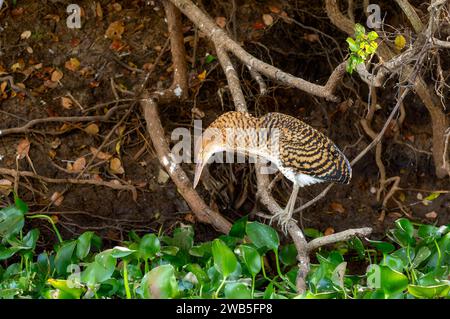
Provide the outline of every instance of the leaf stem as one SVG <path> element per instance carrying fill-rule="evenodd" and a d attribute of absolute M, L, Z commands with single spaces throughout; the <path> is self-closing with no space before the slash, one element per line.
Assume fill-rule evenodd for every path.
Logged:
<path fill-rule="evenodd" d="M 52 226 L 53 230 L 54 230 L 57 237 L 60 243 L 64 242 L 54 222 L 49 216 L 41 214 L 38 214 L 36 215 L 27 216 L 27 218 L 32 219 L 38 218 L 43 219 L 47 219 L 45 220 L 49 221 Z"/>

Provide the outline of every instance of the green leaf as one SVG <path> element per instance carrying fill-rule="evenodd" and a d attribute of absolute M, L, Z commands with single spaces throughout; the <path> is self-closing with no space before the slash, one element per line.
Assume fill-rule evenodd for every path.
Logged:
<path fill-rule="evenodd" d="M 211 242 L 206 242 L 199 245 L 194 246 L 189 250 L 189 254 L 196 257 L 207 257 L 211 256 Z"/>
<path fill-rule="evenodd" d="M 15 206 L 10 206 L 0 210 L 0 237 L 8 237 L 15 234 L 19 233 L 22 229 L 24 225 L 24 215 L 23 211 Z"/>
<path fill-rule="evenodd" d="M 362 258 L 365 256 L 365 250 L 364 246 L 362 242 L 358 237 L 353 237 L 349 242 L 349 246 L 357 252 L 359 257 Z"/>
<path fill-rule="evenodd" d="M 159 239 L 158 238 L 155 234 L 147 234 L 142 237 L 142 238 L 139 244 L 139 250 L 138 248 L 140 258 L 147 259 L 151 259 L 155 257 L 157 253 L 159 253 L 161 248 Z"/>
<path fill-rule="evenodd" d="M 187 270 L 192 273 L 196 276 L 198 282 L 202 285 L 203 285 L 210 281 L 210 280 L 207 274 L 202 268 L 199 264 L 190 264 L 186 265 L 186 267 Z"/>
<path fill-rule="evenodd" d="M 373 41 L 377 39 L 380 36 L 376 33 L 378 32 L 372 31 L 368 33 L 367 36 L 369 41 Z"/>
<path fill-rule="evenodd" d="M 248 245 L 241 245 L 240 244 L 239 249 L 242 255 L 244 262 L 252 276 L 256 276 L 261 270 L 261 257 L 256 249 Z"/>
<path fill-rule="evenodd" d="M 23 239 L 22 241 L 22 245 L 28 249 L 34 250 L 35 249 L 37 240 L 39 236 L 39 230 L 37 229 L 31 229 Z"/>
<path fill-rule="evenodd" d="M 346 41 L 349 45 L 349 49 L 353 52 L 355 52 L 359 50 L 359 46 L 355 43 L 355 40 L 349 37 L 346 40 Z"/>
<path fill-rule="evenodd" d="M 439 232 L 439 228 L 436 227 L 431 225 L 420 225 L 418 229 L 418 233 L 417 233 L 419 237 L 427 241 L 428 242 L 432 241 L 441 237 L 441 233 Z"/>
<path fill-rule="evenodd" d="M 110 251 L 112 257 L 117 259 L 118 258 L 122 258 L 130 255 L 135 252 L 136 252 L 136 250 L 132 250 L 126 247 L 116 246 L 111 249 L 106 251 Z"/>
<path fill-rule="evenodd" d="M 16 252 L 20 251 L 22 249 L 19 247 L 6 247 L 2 245 L 0 245 L 0 261 L 2 260 L 6 260 L 13 256 Z M 0 277 L 1 279 L 1 275 Z"/>
<path fill-rule="evenodd" d="M 178 288 L 178 284 L 175 275 L 175 271 L 172 265 L 166 264 L 157 267 L 153 269 L 144 276 L 141 282 L 143 297 L 149 299 L 163 299 L 174 298 L 179 294 Z"/>
<path fill-rule="evenodd" d="M 431 286 L 408 285 L 408 292 L 412 295 L 417 298 L 424 298 L 428 299 L 435 298 L 443 298 L 447 296 L 450 292 L 450 284 L 446 283 Z"/>
<path fill-rule="evenodd" d="M 409 283 L 408 276 L 407 278 L 404 274 L 394 270 L 389 267 L 382 265 L 369 265 L 367 272 L 367 282 L 369 287 L 374 288 L 379 288 L 383 290 L 387 295 L 391 295 L 402 291 L 406 289 Z"/>
<path fill-rule="evenodd" d="M 373 246 L 384 254 L 387 254 L 395 250 L 395 246 L 392 244 L 387 242 L 372 240 L 367 239 L 368 242 Z"/>
<path fill-rule="evenodd" d="M 414 232 L 414 228 L 410 221 L 409 220 L 405 218 L 402 218 L 395 221 L 395 226 L 396 224 L 397 229 L 403 231 L 408 237 L 412 238 Z"/>
<path fill-rule="evenodd" d="M 237 269 L 237 261 L 236 257 L 229 247 L 225 243 L 219 239 L 215 239 L 212 244 L 212 252 L 214 261 L 214 265 L 218 271 L 222 274 L 223 277 L 227 277 Z"/>
<path fill-rule="evenodd" d="M 305 236 L 315 239 L 315 238 L 322 237 L 323 235 L 323 233 L 316 229 L 312 228 L 305 228 L 304 231 Z"/>
<path fill-rule="evenodd" d="M 246 230 L 246 228 L 248 220 L 248 215 L 245 216 L 237 220 L 232 226 L 229 232 L 229 236 L 231 236 L 239 238 L 244 238 Z"/>
<path fill-rule="evenodd" d="M 424 246 L 420 248 L 416 254 L 416 255 L 412 263 L 412 267 L 415 268 L 416 268 L 423 262 L 431 255 L 431 251 L 428 247 Z"/>
<path fill-rule="evenodd" d="M 67 266 L 72 263 L 72 258 L 77 241 L 69 241 L 64 243 L 61 246 L 57 251 L 54 263 L 55 263 L 56 270 L 59 275 L 65 275 L 67 272 Z"/>
<path fill-rule="evenodd" d="M 242 283 L 230 283 L 225 286 L 225 297 L 228 299 L 250 299 L 252 298 L 251 293 L 251 291 L 249 287 Z"/>
<path fill-rule="evenodd" d="M 357 23 L 356 25 L 355 23 L 355 37 L 360 37 L 365 34 L 365 30 L 364 26 L 360 25 L 362 24 Z"/>
<path fill-rule="evenodd" d="M 216 57 L 210 54 L 208 54 L 205 59 L 205 63 L 208 64 L 214 61 L 215 59 L 216 61 Z"/>
<path fill-rule="evenodd" d="M 282 246 L 280 250 L 280 255 L 279 253 L 280 260 L 284 265 L 289 266 L 295 265 L 297 262 L 297 250 L 294 244 L 287 244 L 289 245 Z"/>
<path fill-rule="evenodd" d="M 20 210 L 23 214 L 27 213 L 29 210 L 28 205 L 21 199 L 15 195 L 14 198 L 16 208 Z"/>
<path fill-rule="evenodd" d="M 88 264 L 87 268 L 82 272 L 81 277 L 81 281 L 87 283 L 88 285 L 92 285 L 97 283 L 101 283 L 111 278 L 116 266 L 116 259 L 112 255 L 112 249 L 101 252 L 102 253 L 96 254 L 94 262 Z"/>
<path fill-rule="evenodd" d="M 52 279 L 52 278 L 47 281 L 52 287 L 60 290 L 68 295 L 66 299 L 70 298 L 71 299 L 78 299 L 80 298 L 82 293 L 83 293 L 83 288 L 71 287 L 70 283 L 69 286 L 67 280 L 56 279 Z M 58 298 L 58 299 L 62 299 L 63 298 Z"/>
<path fill-rule="evenodd" d="M 79 259 L 82 260 L 89 254 L 91 245 L 91 240 L 94 234 L 92 231 L 84 232 L 84 233 L 78 237 L 77 241 L 76 254 Z"/>
<path fill-rule="evenodd" d="M 249 222 L 246 229 L 247 234 L 253 243 L 258 249 L 263 248 L 267 248 L 271 250 L 277 250 L 279 245 L 279 238 L 277 232 L 271 227 L 261 223 L 257 222 Z"/>
<path fill-rule="evenodd" d="M 407 267 L 408 263 L 408 262 L 405 263 L 401 258 L 391 255 L 387 255 L 384 259 L 381 264 L 387 266 L 392 269 L 396 271 L 401 272 Z"/>
<path fill-rule="evenodd" d="M 440 193 L 434 192 L 435 193 L 431 193 L 429 196 L 425 197 L 425 200 L 430 201 L 432 201 L 436 199 L 440 196 Z"/>

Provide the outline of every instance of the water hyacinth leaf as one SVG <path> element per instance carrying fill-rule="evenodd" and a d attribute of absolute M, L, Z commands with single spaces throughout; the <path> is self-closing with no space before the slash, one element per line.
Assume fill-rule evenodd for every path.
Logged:
<path fill-rule="evenodd" d="M 55 279 L 50 278 L 47 282 L 54 288 L 59 290 L 67 294 L 69 298 L 66 299 L 78 299 L 80 298 L 82 293 L 83 293 L 83 289 L 81 288 L 73 287 L 67 280 Z"/>
<path fill-rule="evenodd" d="M 166 255 L 171 256 L 176 256 L 178 252 L 180 249 L 178 247 L 172 246 L 165 246 L 161 247 L 161 252 Z"/>
<path fill-rule="evenodd" d="M 365 256 L 365 249 L 363 244 L 360 238 L 356 237 L 353 237 L 349 242 L 349 246 L 357 252 L 359 257 L 362 258 Z"/>
<path fill-rule="evenodd" d="M 232 226 L 230 230 L 228 235 L 231 236 L 239 238 L 243 238 L 245 236 L 246 228 L 248 220 L 248 215 L 245 216 L 237 220 Z"/>
<path fill-rule="evenodd" d="M 387 295 L 391 295 L 402 291 L 406 289 L 409 283 L 408 277 L 407 277 L 402 273 L 394 270 L 386 266 L 382 265 L 369 265 L 367 272 L 367 277 L 368 285 L 373 288 L 378 288 L 383 290 Z"/>
<path fill-rule="evenodd" d="M 201 243 L 203 244 L 193 246 L 189 251 L 189 254 L 196 257 L 209 257 L 211 254 L 211 242 L 204 242 L 206 243 Z"/>
<path fill-rule="evenodd" d="M 410 221 L 408 219 L 404 218 L 401 218 L 395 221 L 395 223 L 397 229 L 403 231 L 408 237 L 412 238 L 414 232 L 414 228 Z"/>
<path fill-rule="evenodd" d="M 172 265 L 166 264 L 157 267 L 153 269 L 144 276 L 141 282 L 142 291 L 144 298 L 151 299 L 165 299 L 174 298 L 179 294 L 178 285 L 175 275 L 175 271 Z"/>
<path fill-rule="evenodd" d="M 0 245 L 0 261 L 2 260 L 6 260 L 11 257 L 17 252 L 21 250 L 19 247 L 6 247 L 2 245 Z"/>
<path fill-rule="evenodd" d="M 430 286 L 409 285 L 408 288 L 408 292 L 412 295 L 417 298 L 424 298 L 428 299 L 435 298 L 442 298 L 447 297 L 450 292 L 450 284 L 448 283 L 441 283 L 441 284 Z"/>
<path fill-rule="evenodd" d="M 251 299 L 252 297 L 250 288 L 246 285 L 242 283 L 230 283 L 225 286 L 225 297 L 229 299 Z"/>
<path fill-rule="evenodd" d="M 0 210 L 0 237 L 8 237 L 15 234 L 19 233 L 22 229 L 24 225 L 24 212 L 15 206 L 10 206 Z"/>
<path fill-rule="evenodd" d="M 395 246 L 392 244 L 387 242 L 372 240 L 367 239 L 368 242 L 374 247 L 380 251 L 384 254 L 387 254 L 395 250 Z"/>
<path fill-rule="evenodd" d="M 282 246 L 280 250 L 280 255 L 279 253 L 280 260 L 284 265 L 289 266 L 295 265 L 297 261 L 297 250 L 294 244 L 287 244 L 289 245 Z"/>
<path fill-rule="evenodd" d="M 39 230 L 37 229 L 32 229 L 23 237 L 22 242 L 23 248 L 28 249 L 34 250 L 35 249 L 37 240 L 39 236 Z"/>
<path fill-rule="evenodd" d="M 67 273 L 67 266 L 69 266 L 70 265 L 72 261 L 72 257 L 77 243 L 76 241 L 71 241 L 63 243 L 57 251 L 54 262 L 56 270 L 59 275 L 63 275 Z"/>
<path fill-rule="evenodd" d="M 252 276 L 254 276 L 260 272 L 261 270 L 261 257 L 256 249 L 248 245 L 240 245 L 239 248 L 243 258 L 244 262 Z"/>
<path fill-rule="evenodd" d="M 21 199 L 15 195 L 14 198 L 15 205 L 17 209 L 18 209 L 24 214 L 28 212 L 29 210 L 28 205 Z"/>
<path fill-rule="evenodd" d="M 187 266 L 186 264 L 186 269 L 193 274 L 194 274 L 199 284 L 203 285 L 210 281 L 208 275 L 199 264 L 188 264 Z"/>
<path fill-rule="evenodd" d="M 88 284 L 92 284 L 101 283 L 111 278 L 111 277 L 114 272 L 116 264 L 116 260 L 111 254 L 111 250 L 105 251 L 100 253 L 95 256 L 95 261 L 89 264 L 87 268 L 82 272 L 81 277 L 82 282 L 84 282 Z"/>
<path fill-rule="evenodd" d="M 91 241 L 94 234 L 92 231 L 84 232 L 84 233 L 78 237 L 77 241 L 76 254 L 79 259 L 82 260 L 89 254 L 91 245 Z"/>
<path fill-rule="evenodd" d="M 155 234 L 147 234 L 142 237 L 142 238 L 139 243 L 139 247 L 138 249 L 140 258 L 146 259 L 150 259 L 154 257 L 158 253 L 159 253 L 161 248 L 159 239 L 158 238 Z"/>
<path fill-rule="evenodd" d="M 130 255 L 137 251 L 136 250 L 132 250 L 126 247 L 116 246 L 109 250 L 108 249 L 108 253 L 110 251 L 112 257 L 117 259 L 118 258 L 122 258 Z"/>
<path fill-rule="evenodd" d="M 408 264 L 408 262 L 403 262 L 405 261 L 400 258 L 392 255 L 387 255 L 384 259 L 382 263 L 383 265 L 387 266 L 392 269 L 399 272 L 402 272 Z"/>
<path fill-rule="evenodd" d="M 316 229 L 312 228 L 305 228 L 304 231 L 305 236 L 309 237 L 313 239 L 324 236 L 323 235 L 323 233 Z"/>
<path fill-rule="evenodd" d="M 214 265 L 218 271 L 223 275 L 221 276 L 227 277 L 236 270 L 237 266 L 237 258 L 228 246 L 224 242 L 219 239 L 215 239 L 212 244 L 212 252 L 214 261 Z"/>
<path fill-rule="evenodd" d="M 417 233 L 419 237 L 427 241 L 431 241 L 437 239 L 441 236 L 441 233 L 439 232 L 439 228 L 436 227 L 431 225 L 420 225 Z"/>
<path fill-rule="evenodd" d="M 412 267 L 416 268 L 423 262 L 431 255 L 431 251 L 428 247 L 424 246 L 420 248 L 416 254 L 416 255 L 413 261 L 412 262 Z"/>
<path fill-rule="evenodd" d="M 279 245 L 279 240 L 278 233 L 271 227 L 261 223 L 257 222 L 249 222 L 246 229 L 247 234 L 253 243 L 258 249 L 263 248 L 267 248 L 271 250 L 277 250 Z"/>

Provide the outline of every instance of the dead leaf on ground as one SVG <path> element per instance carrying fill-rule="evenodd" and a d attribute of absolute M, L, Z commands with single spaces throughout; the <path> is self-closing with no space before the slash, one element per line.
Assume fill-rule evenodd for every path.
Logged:
<path fill-rule="evenodd" d="M 24 158 L 29 155 L 28 154 L 30 149 L 30 144 L 29 140 L 25 138 L 20 141 L 17 147 L 17 157 L 19 160 Z"/>
<path fill-rule="evenodd" d="M 274 5 L 269 5 L 268 7 L 271 12 L 277 14 L 279 14 L 281 11 L 282 10 L 278 7 Z"/>
<path fill-rule="evenodd" d="M 25 30 L 27 31 L 22 32 L 21 36 L 19 37 L 23 40 L 30 38 L 31 34 L 31 31 L 29 30 Z"/>
<path fill-rule="evenodd" d="M 117 174 L 124 174 L 124 169 L 122 166 L 122 164 L 119 158 L 112 158 L 110 162 L 110 168 L 112 172 L 112 173 Z"/>
<path fill-rule="evenodd" d="M 309 42 L 318 42 L 320 39 L 319 35 L 314 33 L 310 34 L 304 34 L 304 39 Z"/>
<path fill-rule="evenodd" d="M 110 154 L 105 152 L 99 151 L 95 148 L 94 147 L 90 147 L 90 150 L 95 157 L 101 160 L 108 160 L 113 156 Z"/>
<path fill-rule="evenodd" d="M 96 15 L 100 20 L 103 19 L 103 12 L 100 2 L 97 2 L 96 7 Z"/>
<path fill-rule="evenodd" d="M 425 213 L 426 218 L 431 219 L 435 219 L 439 216 L 438 215 L 435 211 L 432 211 L 430 212 L 426 214 Z"/>
<path fill-rule="evenodd" d="M 65 68 L 74 72 L 80 67 L 80 61 L 76 58 L 70 58 L 70 60 L 66 61 L 65 66 Z"/>
<path fill-rule="evenodd" d="M 72 167 L 72 171 L 75 172 L 80 172 L 85 168 L 86 164 L 86 159 L 84 157 L 80 157 L 73 163 Z"/>
<path fill-rule="evenodd" d="M 120 39 L 125 30 L 124 23 L 121 21 L 114 21 L 116 22 L 112 22 L 108 27 L 106 31 L 105 36 L 110 39 Z"/>
<path fill-rule="evenodd" d="M 59 139 L 58 137 L 54 139 L 50 144 L 50 145 L 52 149 L 57 149 L 61 144 L 61 142 L 60 137 Z"/>
<path fill-rule="evenodd" d="M 272 25 L 274 21 L 273 17 L 271 16 L 273 15 L 267 14 L 263 14 L 262 18 L 265 25 L 268 26 Z"/>
<path fill-rule="evenodd" d="M 63 107 L 63 108 L 67 109 L 71 109 L 73 106 L 73 102 L 70 98 L 66 97 L 61 97 L 61 104 Z"/>
<path fill-rule="evenodd" d="M 92 135 L 97 135 L 99 132 L 99 128 L 97 124 L 91 123 L 93 124 L 88 125 L 84 130 L 87 134 Z"/>
<path fill-rule="evenodd" d="M 334 202 L 330 204 L 330 209 L 335 212 L 340 213 L 345 213 L 345 209 L 343 205 L 340 203 Z"/>
<path fill-rule="evenodd" d="M 6 179 L 1 179 L 0 182 L 0 193 L 4 195 L 4 196 L 8 196 L 12 191 L 13 190 L 12 183 L 12 182 Z"/>
<path fill-rule="evenodd" d="M 224 28 L 225 28 L 227 21 L 225 17 L 216 17 L 215 20 L 216 23 L 219 27 Z"/>
<path fill-rule="evenodd" d="M 60 206 L 62 203 L 64 199 L 64 196 L 59 192 L 54 192 L 51 197 L 51 202 L 56 206 Z"/>
<path fill-rule="evenodd" d="M 161 169 L 160 168 L 157 179 L 158 184 L 162 184 L 160 185 L 166 184 L 169 179 L 169 176 L 165 170 Z"/>
<path fill-rule="evenodd" d="M 327 236 L 332 234 L 336 231 L 331 227 L 329 227 L 324 231 L 324 235 Z"/>

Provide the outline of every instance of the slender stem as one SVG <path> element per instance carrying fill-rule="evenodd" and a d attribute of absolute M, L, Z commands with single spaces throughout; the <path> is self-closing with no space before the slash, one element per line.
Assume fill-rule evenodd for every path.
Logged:
<path fill-rule="evenodd" d="M 252 275 L 252 281 L 251 294 L 253 300 L 254 298 L 255 282 L 255 275 Z"/>
<path fill-rule="evenodd" d="M 127 268 L 128 262 L 124 260 L 123 263 L 123 272 L 124 284 L 126 295 L 126 299 L 131 299 L 131 295 L 129 286 L 128 277 L 128 273 Z"/>
<path fill-rule="evenodd" d="M 291 283 L 288 278 L 287 278 L 282 274 L 279 262 L 278 250 L 276 249 L 274 249 L 275 257 L 277 272 L 280 278 L 288 284 L 292 289 L 296 290 L 296 286 Z"/>
<path fill-rule="evenodd" d="M 53 230 L 54 230 L 57 237 L 60 243 L 64 242 L 54 222 L 49 216 L 45 215 L 37 214 L 38 215 L 27 216 L 27 218 L 32 219 L 38 218 L 43 219 L 47 219 L 45 220 L 49 221 L 52 226 Z"/>
<path fill-rule="evenodd" d="M 227 276 L 224 276 L 224 277 L 220 285 L 214 294 L 214 299 L 217 299 L 218 297 L 218 295 L 223 286 L 224 285 L 227 278 Z"/>

